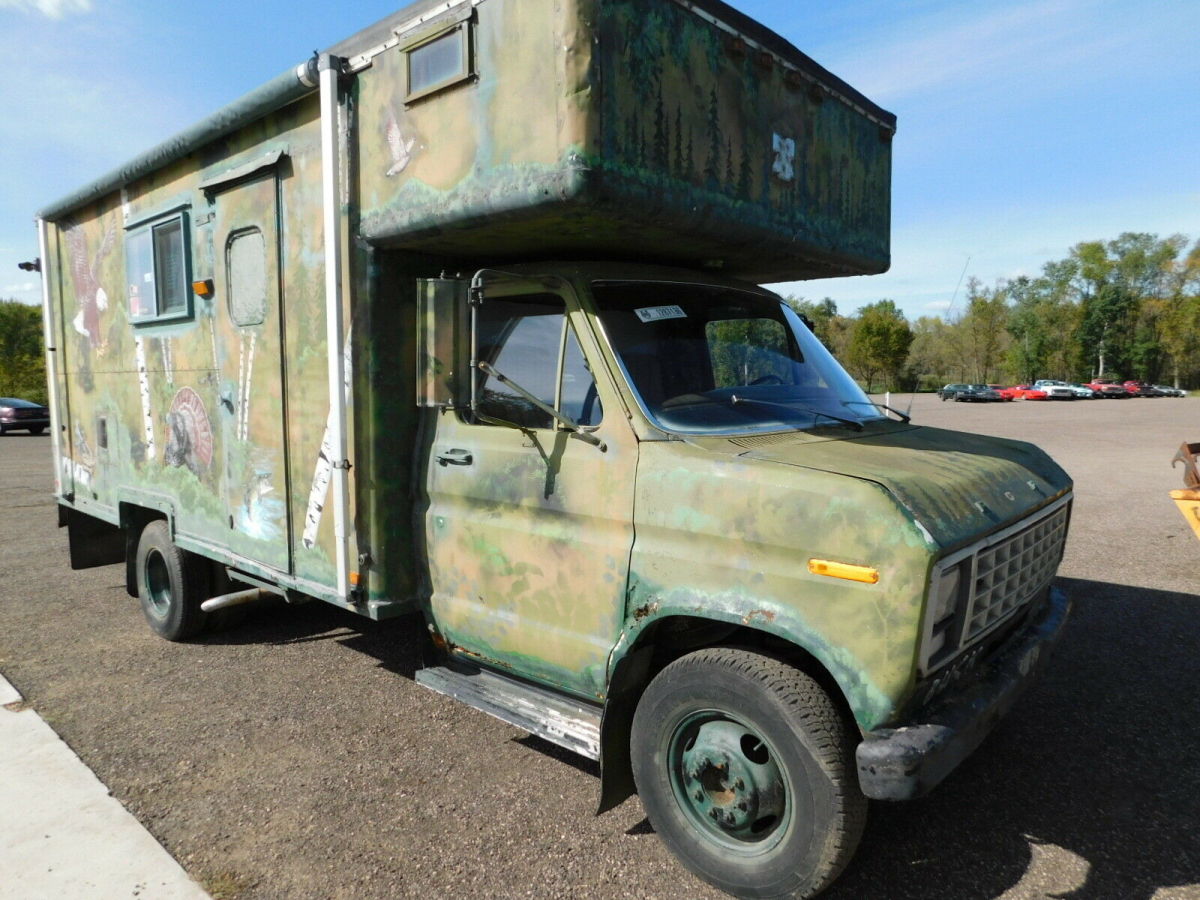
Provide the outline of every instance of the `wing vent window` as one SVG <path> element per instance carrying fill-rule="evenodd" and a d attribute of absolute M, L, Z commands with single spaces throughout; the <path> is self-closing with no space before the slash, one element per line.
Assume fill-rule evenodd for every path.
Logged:
<path fill-rule="evenodd" d="M 265 320 L 267 289 L 266 247 L 262 232 L 256 228 L 235 232 L 228 240 L 226 254 L 229 311 L 232 320 L 236 325 L 244 327 L 262 324 Z"/>
<path fill-rule="evenodd" d="M 130 318 L 137 323 L 189 318 L 192 314 L 188 218 L 186 212 L 181 212 L 155 221 L 141 223 L 128 231 L 126 237 L 127 298 Z"/>

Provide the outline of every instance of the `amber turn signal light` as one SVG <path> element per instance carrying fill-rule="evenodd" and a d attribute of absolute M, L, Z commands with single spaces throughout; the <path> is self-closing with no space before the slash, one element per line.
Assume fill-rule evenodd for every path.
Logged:
<path fill-rule="evenodd" d="M 879 583 L 879 573 L 876 568 L 816 559 L 810 559 L 808 563 L 809 572 L 815 574 L 871 584 Z"/>

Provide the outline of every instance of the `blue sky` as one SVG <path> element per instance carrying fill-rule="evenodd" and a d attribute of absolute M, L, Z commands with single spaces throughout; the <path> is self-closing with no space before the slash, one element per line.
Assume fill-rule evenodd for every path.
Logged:
<path fill-rule="evenodd" d="M 998 279 L 1038 273 L 1045 261 L 1062 258 L 1078 241 L 1113 238 L 1125 230 L 1200 237 L 1200 3 L 1141 0 L 977 0 L 843 0 L 837 4 L 784 0 L 732 0 L 736 7 L 764 23 L 899 117 L 894 146 L 892 268 L 886 275 L 781 285 L 780 290 L 811 299 L 832 297 L 846 314 L 875 299 L 893 298 L 910 318 L 946 312 L 962 275 L 991 284 Z M 331 44 L 405 5 L 381 0 L 339 4 L 309 0 L 205 0 L 0 0 L 0 52 L 7 61 L 0 143 L 0 294 L 37 303 L 41 287 L 15 265 L 38 254 L 33 213 Z"/>

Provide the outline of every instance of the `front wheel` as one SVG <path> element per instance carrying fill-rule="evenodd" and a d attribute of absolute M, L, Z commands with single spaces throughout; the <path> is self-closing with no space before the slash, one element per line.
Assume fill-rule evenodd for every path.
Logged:
<path fill-rule="evenodd" d="M 146 621 L 156 633 L 169 640 L 180 641 L 198 634 L 206 625 L 206 615 L 199 606 L 208 597 L 208 568 L 204 560 L 177 547 L 172 541 L 167 523 L 161 519 L 146 524 L 139 540 L 136 561 L 138 594 Z"/>
<path fill-rule="evenodd" d="M 748 650 L 715 647 L 690 654 L 665 667 L 650 684 L 635 711 L 630 750 L 636 784 L 649 820 L 669 848 L 693 873 L 734 896 L 766 898 L 811 898 L 831 884 L 852 857 L 865 825 L 867 801 L 858 788 L 851 734 L 829 696 L 810 676 L 777 659 Z"/>

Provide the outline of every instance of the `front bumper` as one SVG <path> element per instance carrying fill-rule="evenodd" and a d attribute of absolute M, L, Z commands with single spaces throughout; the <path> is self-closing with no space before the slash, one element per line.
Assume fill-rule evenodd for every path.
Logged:
<path fill-rule="evenodd" d="M 1025 690 L 1043 671 L 1067 621 L 1070 604 L 1064 592 L 1053 587 L 1042 610 L 987 666 L 986 672 L 963 692 L 939 704 L 925 723 L 869 732 L 857 747 L 856 758 L 861 789 L 868 798 L 886 800 L 904 800 L 919 797 L 930 791 L 974 751 Z"/>

